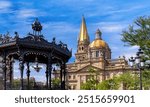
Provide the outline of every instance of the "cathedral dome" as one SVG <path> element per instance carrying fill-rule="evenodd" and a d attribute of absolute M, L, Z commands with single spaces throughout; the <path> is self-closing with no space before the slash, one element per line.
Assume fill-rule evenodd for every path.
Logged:
<path fill-rule="evenodd" d="M 95 39 L 92 43 L 90 43 L 89 47 L 92 48 L 106 48 L 107 47 L 107 43 L 101 39 L 101 34 L 102 34 L 100 30 L 98 29 L 97 28 Z"/>
<path fill-rule="evenodd" d="M 91 47 L 89 48 L 106 48 L 107 46 L 107 45 L 104 41 L 99 39 L 95 39 L 89 46 Z"/>

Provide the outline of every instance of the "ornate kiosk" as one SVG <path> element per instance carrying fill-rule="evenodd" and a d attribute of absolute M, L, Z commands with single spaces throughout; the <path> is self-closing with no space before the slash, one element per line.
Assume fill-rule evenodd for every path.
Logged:
<path fill-rule="evenodd" d="M 14 37 L 9 36 L 9 34 L 3 35 L 0 36 L 0 61 L 1 61 L 0 65 L 0 70 L 3 80 L 3 89 L 12 89 L 13 73 L 13 68 L 14 58 L 16 61 L 17 59 L 19 63 L 20 77 L 20 89 L 24 90 L 24 72 L 26 72 L 27 80 L 27 84 L 28 88 L 26 89 L 30 89 L 29 84 L 30 86 L 30 72 L 31 72 L 29 63 L 34 62 L 36 63 L 36 66 L 34 68 L 38 73 L 41 68 L 38 65 L 38 63 L 41 63 L 46 64 L 45 79 L 46 77 L 46 89 L 52 89 L 52 75 L 51 77 L 52 71 L 52 64 L 56 64 L 56 63 L 60 65 L 60 80 L 61 88 L 59 89 L 65 89 L 66 73 L 66 64 L 70 58 L 72 53 L 69 49 L 68 51 L 67 45 L 61 42 L 57 44 L 55 41 L 55 38 L 53 38 L 52 42 L 48 42 L 41 33 L 42 27 L 42 26 L 38 20 L 37 18 L 32 25 L 33 33 L 28 33 L 26 37 L 22 38 L 18 36 L 20 35 L 16 32 Z M 26 67 L 28 69 L 25 69 L 25 65 Z"/>

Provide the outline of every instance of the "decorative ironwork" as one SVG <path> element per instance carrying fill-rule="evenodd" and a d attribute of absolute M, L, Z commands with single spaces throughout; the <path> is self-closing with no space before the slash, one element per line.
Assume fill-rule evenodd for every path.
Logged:
<path fill-rule="evenodd" d="M 41 32 L 42 28 L 42 27 L 41 23 L 37 20 L 39 19 L 36 19 L 32 25 L 32 27 L 34 35 L 36 35 L 36 31 L 37 33 L 38 36 Z"/>
<path fill-rule="evenodd" d="M 38 58 L 36 56 L 35 61 L 35 66 L 32 66 L 35 70 L 36 71 L 38 72 L 43 68 L 39 66 L 38 62 Z"/>
<path fill-rule="evenodd" d="M 63 42 L 61 42 L 57 44 L 55 38 L 53 38 L 52 42 L 48 42 L 41 33 L 42 27 L 41 23 L 40 23 L 37 18 L 32 25 L 33 33 L 29 33 L 23 38 L 20 37 L 18 33 L 19 32 L 15 32 L 14 38 L 9 35 L 9 32 L 7 32 L 7 34 L 2 35 L 1 33 L 0 38 L 0 49 L 1 55 L 0 55 L 3 59 L 3 65 L 4 89 L 7 89 L 9 83 L 5 82 L 8 81 L 8 75 L 7 72 L 11 75 L 13 74 L 13 70 L 12 72 L 10 65 L 11 66 L 10 62 L 11 58 L 15 58 L 14 59 L 19 61 L 20 74 L 20 78 L 21 84 L 20 89 L 24 89 L 24 82 L 23 77 L 25 65 L 23 64 L 28 63 L 26 64 L 27 68 L 26 71 L 27 75 L 28 90 L 29 88 L 29 84 L 30 74 L 29 63 L 32 62 L 36 62 L 36 66 L 33 67 L 35 71 L 39 72 L 41 68 L 40 66 L 39 68 L 39 63 L 42 63 L 47 65 L 46 72 L 45 70 L 46 76 L 46 89 L 52 89 L 51 83 L 52 75 L 51 77 L 52 71 L 52 64 L 60 63 L 62 62 L 66 63 L 69 59 L 71 56 L 71 50 L 70 52 L 68 48 L 66 43 L 65 45 Z M 61 73 L 62 79 L 66 74 L 64 70 L 66 68 L 62 67 L 61 68 Z M 13 80 L 13 76 L 12 79 L 10 76 L 9 80 Z M 61 85 L 62 86 L 63 86 L 62 83 L 63 83 L 61 78 Z M 8 61 L 10 63 L 7 63 L 7 59 Z M 61 88 L 61 89 L 65 89 L 62 87 Z M 8 88 L 12 88 L 11 86 Z M 64 71 L 64 75 L 63 73 Z"/>
<path fill-rule="evenodd" d="M 0 36 L 0 43 L 7 43 L 15 40 L 15 38 L 12 38 L 9 34 L 9 32 L 7 32 L 7 33 L 3 35 L 1 33 Z"/>
<path fill-rule="evenodd" d="M 27 81 L 28 89 L 30 89 L 30 81 L 29 83 L 30 79 L 29 81 L 30 77 L 30 69 L 29 62 L 26 63 L 27 67 L 27 73 L 26 71 L 27 77 Z"/>

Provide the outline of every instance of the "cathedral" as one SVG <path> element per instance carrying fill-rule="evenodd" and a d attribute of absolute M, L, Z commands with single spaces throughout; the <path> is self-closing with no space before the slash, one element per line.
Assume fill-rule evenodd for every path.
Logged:
<path fill-rule="evenodd" d="M 109 46 L 102 38 L 102 31 L 101 33 L 100 29 L 97 29 L 95 34 L 95 38 L 91 43 L 90 41 L 87 28 L 86 23 L 84 16 L 82 18 L 81 28 L 80 26 L 80 32 L 78 38 L 77 50 L 75 54 L 75 62 L 67 64 L 67 83 L 68 89 L 75 90 L 80 90 L 81 85 L 86 82 L 91 74 L 92 73 L 88 72 L 91 67 L 98 73 L 92 75 L 97 77 L 97 78 L 100 82 L 104 80 L 106 80 L 122 73 L 130 69 L 129 68 L 127 61 L 126 62 L 125 57 L 118 57 L 118 59 L 111 59 L 111 50 Z"/>

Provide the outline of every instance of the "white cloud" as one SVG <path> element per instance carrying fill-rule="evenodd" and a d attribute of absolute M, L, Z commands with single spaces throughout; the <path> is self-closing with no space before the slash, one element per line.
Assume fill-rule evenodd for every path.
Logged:
<path fill-rule="evenodd" d="M 10 8 L 12 5 L 12 3 L 8 1 L 0 1 L 0 13 L 10 13 L 11 12 Z"/>
<path fill-rule="evenodd" d="M 73 45 L 71 41 L 74 40 L 75 42 L 73 43 L 76 43 L 77 39 L 76 40 L 79 30 L 80 29 L 72 24 L 65 22 L 47 22 L 49 23 L 42 24 L 44 28 L 43 27 L 43 32 L 45 35 L 49 35 L 51 36 L 47 36 L 47 38 L 50 42 L 54 36 L 56 39 L 57 44 L 59 41 L 63 41 L 64 43 L 71 44 L 67 46 L 70 46 L 68 47 L 74 48 L 74 46 L 72 47 L 72 45 Z"/>
<path fill-rule="evenodd" d="M 137 50 L 138 52 L 139 46 L 131 46 L 133 47 L 129 47 L 127 48 L 126 46 L 126 50 L 123 54 L 128 60 L 131 56 L 135 57 L 136 55 Z"/>
<path fill-rule="evenodd" d="M 51 22 L 43 24 L 44 28 L 47 29 L 47 28 L 50 29 L 55 32 L 62 32 L 60 33 L 68 32 L 66 33 L 71 32 L 78 32 L 79 28 L 77 28 L 73 25 L 69 23 L 65 22 Z"/>
<path fill-rule="evenodd" d="M 132 13 L 137 12 L 137 10 L 143 9 L 149 7 L 149 4 L 144 4 L 130 5 L 125 4 L 125 7 L 123 4 L 122 7 L 118 6 L 116 6 L 112 5 L 108 3 L 101 6 L 98 6 L 98 4 L 95 4 L 95 7 L 91 9 L 95 10 L 91 12 L 90 11 L 88 16 L 90 17 L 99 16 L 105 16 L 109 15 L 108 18 L 109 16 L 109 20 L 117 18 L 116 19 L 118 18 L 116 17 L 121 17 L 125 15 L 125 14 L 129 12 L 129 13 L 132 12 Z"/>
<path fill-rule="evenodd" d="M 104 25 L 106 26 L 102 26 L 101 29 L 105 32 L 118 32 L 122 31 L 122 30 L 124 27 L 120 25 Z"/>
<path fill-rule="evenodd" d="M 23 18 L 24 19 L 32 17 L 36 17 L 43 16 L 47 15 L 47 13 L 42 11 L 38 9 L 21 9 L 17 11 L 16 10 L 16 14 L 17 18 L 21 18 L 22 19 Z"/>
<path fill-rule="evenodd" d="M 33 17 L 37 16 L 37 10 L 35 9 L 22 9 L 24 10 L 19 10 L 18 15 L 16 15 L 20 18 L 24 18 Z"/>
<path fill-rule="evenodd" d="M 113 22 L 105 21 L 107 22 L 104 22 L 94 23 L 90 25 L 94 28 L 96 27 L 101 29 L 103 31 L 101 32 L 110 33 L 119 33 L 128 26 L 128 23 L 123 21 Z"/>
<path fill-rule="evenodd" d="M 137 12 L 137 9 L 141 9 L 147 7 L 144 5 L 136 5 L 134 6 L 130 6 L 132 7 L 125 8 L 114 10 L 110 11 L 112 10 L 108 11 L 107 15 L 108 14 L 114 14 L 128 12 L 135 11 L 136 10 Z"/>
<path fill-rule="evenodd" d="M 115 54 L 116 57 L 121 56 L 125 56 L 126 58 L 127 59 L 128 59 L 132 56 L 136 56 L 136 52 L 138 51 L 139 47 L 138 46 L 134 46 L 130 47 L 126 47 L 118 48 L 120 47 L 116 48 L 117 49 L 112 51 L 115 51 L 116 55 Z M 118 53 L 118 54 L 117 55 L 117 53 Z"/>
<path fill-rule="evenodd" d="M 0 10 L 3 9 L 4 9 L 8 8 L 12 6 L 11 2 L 7 1 L 0 1 Z"/>
<path fill-rule="evenodd" d="M 130 50 L 135 50 L 136 48 L 136 50 L 140 47 L 138 46 L 133 46 L 128 49 Z"/>

